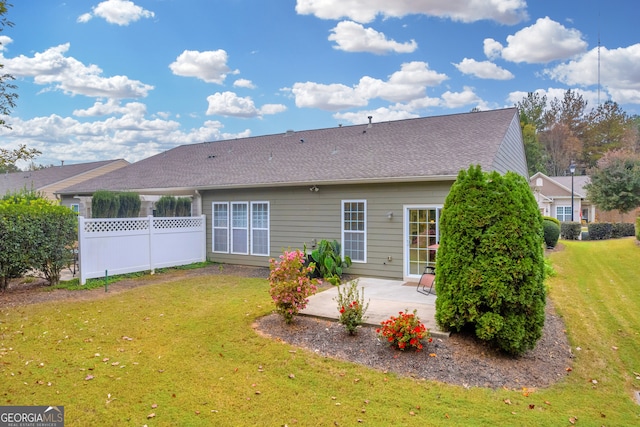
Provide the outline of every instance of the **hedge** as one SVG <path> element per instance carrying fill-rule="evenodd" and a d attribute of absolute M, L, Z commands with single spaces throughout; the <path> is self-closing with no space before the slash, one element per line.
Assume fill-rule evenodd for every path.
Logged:
<path fill-rule="evenodd" d="M 635 233 L 635 228 L 633 223 L 591 223 L 588 225 L 589 235 L 591 240 L 604 240 L 613 238 L 617 238 L 633 236 Z"/>
<path fill-rule="evenodd" d="M 561 222 L 560 229 L 560 234 L 561 238 L 568 240 L 578 240 L 581 234 L 581 230 L 582 226 L 579 222 Z"/>
<path fill-rule="evenodd" d="M 12 200 L 0 202 L 0 233 L 3 237 L 0 241 L 0 289 L 4 290 L 8 285 L 9 279 L 22 276 L 27 270 L 34 269 L 40 271 L 50 284 L 58 284 L 60 277 L 60 272 L 69 264 L 71 253 L 71 248 L 77 237 L 77 215 L 70 209 L 63 206 L 55 205 L 45 199 L 31 200 L 22 199 L 18 201 Z"/>

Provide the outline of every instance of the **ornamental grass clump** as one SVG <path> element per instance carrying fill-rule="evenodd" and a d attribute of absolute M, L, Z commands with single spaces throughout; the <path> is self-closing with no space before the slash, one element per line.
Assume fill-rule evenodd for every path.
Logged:
<path fill-rule="evenodd" d="M 364 287 L 362 287 L 362 295 L 358 289 L 358 280 L 353 280 L 347 284 L 338 288 L 338 297 L 334 299 L 338 304 L 338 309 L 340 314 L 339 323 L 342 324 L 350 335 L 355 335 L 358 327 L 363 324 L 366 312 L 370 302 L 364 303 Z"/>
<path fill-rule="evenodd" d="M 309 278 L 309 274 L 314 271 L 315 267 L 313 263 L 307 266 L 304 265 L 305 261 L 305 256 L 301 251 L 296 249 L 295 251 L 284 251 L 283 255 L 280 255 L 279 260 L 273 259 L 270 260 L 270 273 L 269 277 L 270 287 L 270 295 L 275 304 L 277 313 L 281 314 L 287 324 L 291 323 L 295 315 L 305 308 L 308 302 L 308 297 L 317 292 L 317 287 L 321 282 L 317 279 L 313 279 Z"/>
<path fill-rule="evenodd" d="M 418 310 L 414 310 L 412 314 L 405 310 L 405 312 L 400 312 L 398 317 L 392 316 L 386 321 L 381 322 L 381 327 L 376 329 L 378 336 L 385 339 L 392 347 L 401 350 L 414 348 L 417 352 L 423 349 L 422 339 L 427 339 L 428 344 L 432 342 L 429 330 L 422 324 L 416 314 Z"/>

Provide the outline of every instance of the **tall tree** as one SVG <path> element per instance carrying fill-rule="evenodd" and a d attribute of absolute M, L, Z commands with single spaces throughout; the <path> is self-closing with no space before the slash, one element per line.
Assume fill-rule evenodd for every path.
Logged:
<path fill-rule="evenodd" d="M 640 206 L 640 155 L 621 150 L 611 150 L 603 155 L 595 167 L 590 170 L 591 182 L 585 186 L 587 197 L 597 206 L 604 211 L 619 210 L 622 215 Z"/>
<path fill-rule="evenodd" d="M 551 101 L 548 110 L 544 112 L 545 130 L 539 133 L 540 141 L 548 155 L 546 169 L 554 175 L 559 175 L 566 171 L 573 160 L 583 167 L 582 154 L 583 139 L 586 126 L 585 113 L 587 102 L 583 97 L 574 91 L 568 89 L 561 100 L 555 98 Z"/>
<path fill-rule="evenodd" d="M 521 126 L 528 125 L 526 124 L 533 125 L 536 131 L 542 131 L 546 127 L 545 116 L 545 112 L 547 108 L 547 97 L 536 92 L 528 92 L 527 96 L 515 105 L 519 110 Z"/>
<path fill-rule="evenodd" d="M 633 124 L 630 118 L 620 107 L 617 103 L 611 101 L 607 101 L 591 111 L 586 118 L 587 125 L 584 132 L 583 159 L 586 167 L 594 167 L 599 159 L 608 151 L 620 149 L 632 144 L 631 140 L 634 136 Z"/>
<path fill-rule="evenodd" d="M 15 102 L 18 97 L 17 93 L 12 92 L 18 87 L 10 82 L 15 78 L 9 74 L 2 74 L 0 77 L 0 127 L 11 128 L 3 118 L 10 115 L 12 108 L 16 106 Z M 42 153 L 35 149 L 29 149 L 25 145 L 21 145 L 15 149 L 10 149 L 0 148 L 0 169 L 7 171 L 11 171 L 18 168 L 14 164 L 19 160 L 30 160 Z M 6 15 L 10 6 L 6 1 L 0 0 L 0 33 L 6 27 L 12 27 L 13 23 L 7 19 Z M 5 67 L 0 63 L 0 69 Z"/>

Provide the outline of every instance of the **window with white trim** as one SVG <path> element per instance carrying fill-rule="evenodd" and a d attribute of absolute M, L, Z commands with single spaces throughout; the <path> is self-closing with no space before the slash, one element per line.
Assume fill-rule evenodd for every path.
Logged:
<path fill-rule="evenodd" d="M 571 221 L 571 207 L 569 206 L 556 206 L 556 218 L 560 221 L 562 222 L 567 221 Z"/>
<path fill-rule="evenodd" d="M 366 200 L 342 200 L 342 248 L 343 256 L 349 256 L 353 262 L 366 262 Z"/>
<path fill-rule="evenodd" d="M 213 202 L 212 207 L 212 251 L 220 253 L 229 253 L 229 204 L 227 203 Z"/>
<path fill-rule="evenodd" d="M 269 249 L 269 202 L 251 202 L 251 254 L 268 256 L 270 252 Z"/>
<path fill-rule="evenodd" d="M 231 253 L 238 254 L 248 254 L 249 232 L 248 202 L 231 202 Z"/>

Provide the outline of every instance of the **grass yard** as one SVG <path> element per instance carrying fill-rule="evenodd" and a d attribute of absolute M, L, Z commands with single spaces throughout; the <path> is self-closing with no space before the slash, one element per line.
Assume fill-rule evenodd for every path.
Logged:
<path fill-rule="evenodd" d="M 0 308 L 0 405 L 64 405 L 66 426 L 147 426 L 332 425 L 413 426 L 571 426 L 624 426 L 640 424 L 640 406 L 634 402 L 634 392 L 640 389 L 640 287 L 637 276 L 640 249 L 632 238 L 599 242 L 563 242 L 565 248 L 550 255 L 558 275 L 548 280 L 549 294 L 566 323 L 575 358 L 572 371 L 565 381 L 543 390 L 495 390 L 461 387 L 400 377 L 345 362 L 332 360 L 257 335 L 251 326 L 254 319 L 272 311 L 266 280 L 221 276 L 201 277 L 177 282 L 140 287 L 96 301 L 41 304 L 9 309 Z"/>

